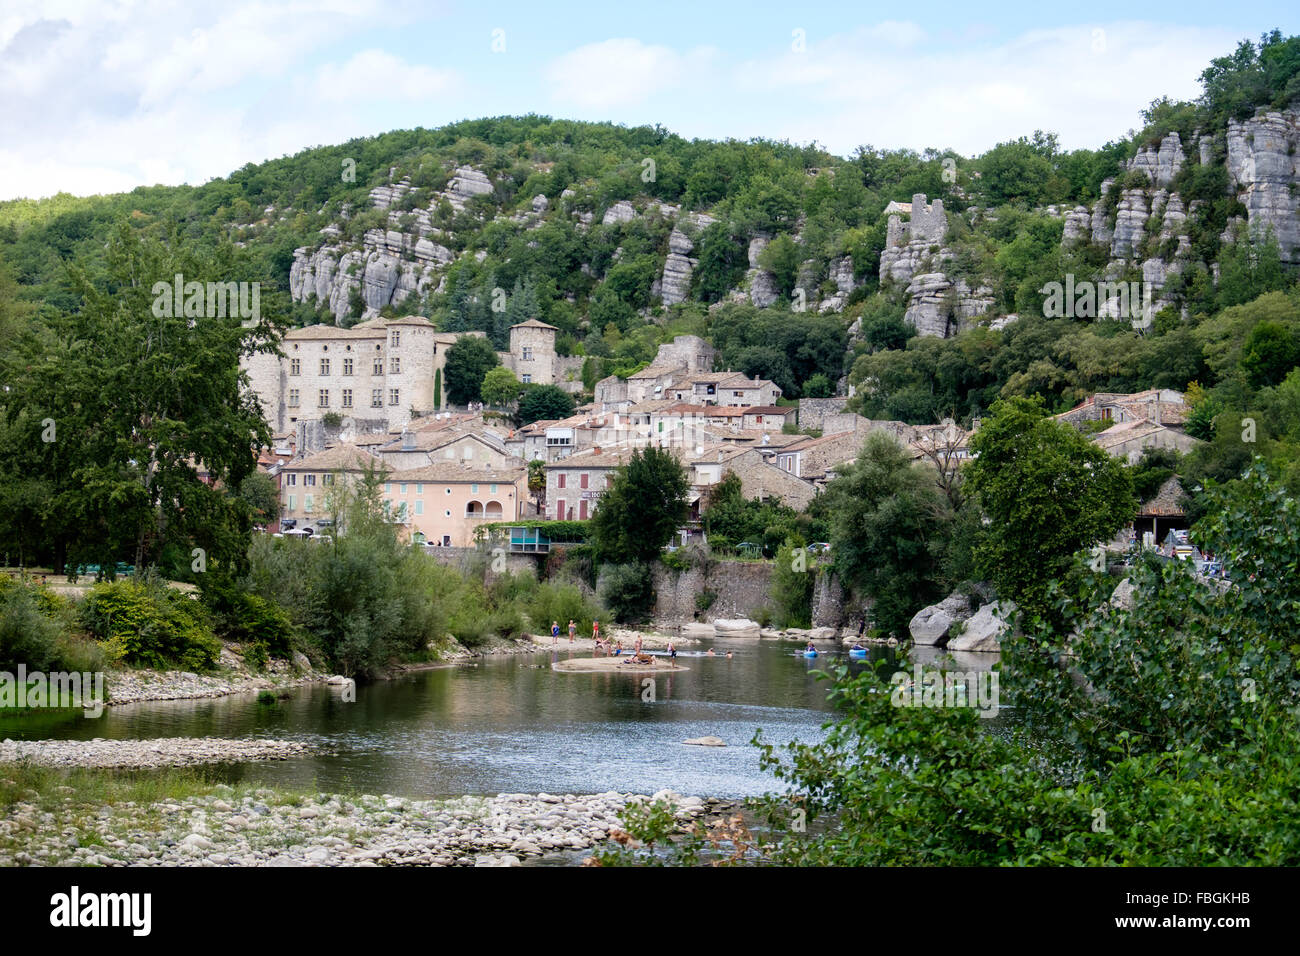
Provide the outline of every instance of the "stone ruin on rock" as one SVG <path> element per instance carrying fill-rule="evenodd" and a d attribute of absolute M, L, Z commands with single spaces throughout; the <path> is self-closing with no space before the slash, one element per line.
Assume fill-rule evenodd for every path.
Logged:
<path fill-rule="evenodd" d="M 986 312 L 994 303 L 993 291 L 983 286 L 972 289 L 962 277 L 954 280 L 942 269 L 955 256 L 943 243 L 947 237 L 948 221 L 941 198 L 927 204 L 925 194 L 915 194 L 910 205 L 891 203 L 891 208 L 910 213 L 910 221 L 904 223 L 898 213 L 891 214 L 887 226 L 886 244 L 880 259 L 880 278 L 882 285 L 891 282 L 905 287 L 908 304 L 905 320 L 912 324 L 920 335 L 946 337 L 956 333 L 961 324 Z"/>

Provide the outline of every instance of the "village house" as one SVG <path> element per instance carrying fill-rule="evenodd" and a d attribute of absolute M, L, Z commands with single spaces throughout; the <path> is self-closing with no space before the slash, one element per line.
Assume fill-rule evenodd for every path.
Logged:
<path fill-rule="evenodd" d="M 688 459 L 696 499 L 701 495 L 707 495 L 707 489 L 720 481 L 729 473 L 735 474 L 741 481 L 743 496 L 747 499 L 776 500 L 797 510 L 805 508 L 815 495 L 817 489 L 812 483 L 795 477 L 773 465 L 755 447 L 728 443 L 713 443 L 699 448 Z"/>
<path fill-rule="evenodd" d="M 500 437 L 480 425 L 474 428 L 459 423 L 452 426 L 415 431 L 404 431 L 399 438 L 373 449 L 374 453 L 395 470 L 404 470 L 438 463 L 459 462 L 477 467 L 485 464 L 491 467 L 502 468 L 519 463 L 511 454 Z"/>
<path fill-rule="evenodd" d="M 405 537 L 415 543 L 446 547 L 469 547 L 475 544 L 475 530 L 484 523 L 516 520 L 522 516 L 528 493 L 526 467 L 492 467 L 483 462 L 473 465 L 457 461 L 441 461 L 424 467 L 392 472 L 385 477 L 384 504 L 393 521 L 399 524 Z"/>
<path fill-rule="evenodd" d="M 796 477 L 815 482 L 824 482 L 836 466 L 856 460 L 866 437 L 856 432 L 848 432 L 815 438 L 807 437 L 800 441 L 778 449 L 771 455 L 777 468 Z"/>
<path fill-rule="evenodd" d="M 1092 441 L 1115 457 L 1122 458 L 1129 464 L 1137 463 L 1146 449 L 1171 449 L 1185 455 L 1201 443 L 1181 430 L 1139 418 L 1114 425 L 1092 437 Z"/>
<path fill-rule="evenodd" d="M 383 461 L 369 452 L 351 445 L 338 445 L 284 464 L 280 467 L 280 530 L 321 530 L 332 525 L 332 506 L 334 502 L 331 493 L 339 482 L 356 482 L 369 468 L 383 474 L 387 469 Z"/>
<path fill-rule="evenodd" d="M 774 405 L 782 393 L 781 389 L 770 381 L 755 378 L 751 380 L 741 373 L 729 372 L 691 373 L 682 377 L 665 390 L 665 397 L 670 397 L 679 402 L 687 402 L 695 404 L 733 406 L 763 406 Z"/>

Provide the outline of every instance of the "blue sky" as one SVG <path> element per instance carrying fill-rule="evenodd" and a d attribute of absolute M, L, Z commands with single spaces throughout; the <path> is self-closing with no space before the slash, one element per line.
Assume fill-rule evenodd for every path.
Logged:
<path fill-rule="evenodd" d="M 430 127 L 469 117 L 534 112 L 585 120 L 658 124 L 690 137 L 766 137 L 815 142 L 844 156 L 863 143 L 887 147 L 952 147 L 969 156 L 1039 127 L 1057 132 L 1064 147 L 1097 146 L 1139 124 L 1138 111 L 1158 95 L 1192 98 L 1207 60 L 1275 26 L 1288 34 L 1300 32 L 1293 3 L 1102 3 L 1054 8 L 1038 3 L 808 4 L 784 3 L 425 3 L 414 0 L 228 0 L 222 3 L 178 3 L 171 0 L 0 0 L 0 198 L 114 191 L 155 183 L 202 182 L 251 162 L 396 128 Z"/>

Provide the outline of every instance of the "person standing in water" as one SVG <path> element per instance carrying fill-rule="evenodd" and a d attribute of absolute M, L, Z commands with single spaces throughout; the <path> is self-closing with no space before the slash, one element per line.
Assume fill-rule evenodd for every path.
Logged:
<path fill-rule="evenodd" d="M 568 630 L 570 642 L 572 644 L 574 643 L 577 627 L 575 622 L 572 618 L 568 624 Z"/>
<path fill-rule="evenodd" d="M 600 635 L 599 628 L 599 620 L 593 620 L 593 624 L 592 635 L 593 641 L 599 640 Z"/>
<path fill-rule="evenodd" d="M 560 631 L 558 621 L 553 621 L 551 629 L 552 643 L 554 646 L 557 642 Z"/>

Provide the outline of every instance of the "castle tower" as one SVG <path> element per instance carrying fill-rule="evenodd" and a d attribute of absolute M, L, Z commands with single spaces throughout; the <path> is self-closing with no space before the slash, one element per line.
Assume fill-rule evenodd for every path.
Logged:
<path fill-rule="evenodd" d="M 556 362 L 555 339 L 558 328 L 534 319 L 512 326 L 510 330 L 510 352 L 513 369 L 520 381 L 541 384 L 556 384 Z"/>

